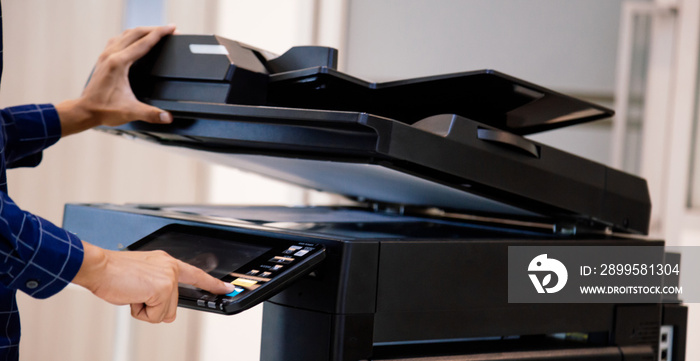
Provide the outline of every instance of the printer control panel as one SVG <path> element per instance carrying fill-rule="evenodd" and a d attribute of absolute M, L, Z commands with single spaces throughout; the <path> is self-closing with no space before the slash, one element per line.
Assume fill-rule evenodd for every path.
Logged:
<path fill-rule="evenodd" d="M 267 284 L 281 278 L 286 278 L 287 271 L 304 262 L 308 256 L 317 254 L 320 249 L 319 245 L 308 243 L 298 243 L 289 246 L 285 249 L 267 253 L 227 276 L 223 280 L 234 285 L 235 290 L 229 294 L 223 295 L 204 294 L 196 300 L 196 307 L 209 309 L 226 313 L 227 309 L 238 300 L 246 297 Z"/>
<path fill-rule="evenodd" d="M 216 295 L 189 285 L 181 284 L 179 288 L 179 306 L 212 312 L 228 314 L 235 314 L 263 302 L 286 288 L 293 282 L 311 272 L 315 266 L 325 258 L 325 247 L 316 243 L 275 237 L 269 232 L 264 236 L 250 234 L 244 230 L 229 230 L 173 224 L 162 228 L 129 246 L 128 250 L 162 250 L 174 257 L 203 270 L 213 276 L 233 285 L 234 291 L 225 295 Z"/>

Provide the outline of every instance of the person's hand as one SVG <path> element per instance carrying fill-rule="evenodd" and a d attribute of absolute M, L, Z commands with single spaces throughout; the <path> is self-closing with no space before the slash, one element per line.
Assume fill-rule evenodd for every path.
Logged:
<path fill-rule="evenodd" d="M 83 241 L 85 255 L 82 266 L 73 280 L 73 283 L 83 286 L 99 297 L 113 304 L 131 306 L 131 313 L 134 318 L 153 323 L 175 321 L 178 299 L 178 283 L 188 284 L 216 294 L 225 294 L 233 291 L 233 285 L 216 279 L 200 269 L 178 260 L 161 251 L 139 252 L 122 252 L 105 250 Z"/>
<path fill-rule="evenodd" d="M 105 49 L 99 57 L 89 82 L 79 98 L 62 102 L 56 105 L 61 123 L 63 136 L 73 134 L 100 125 L 117 126 L 131 121 L 138 120 L 154 123 L 169 123 L 173 120 L 171 114 L 155 107 L 143 103 L 137 100 L 131 89 L 128 78 L 129 68 L 137 60 L 145 55 L 161 38 L 174 32 L 176 27 L 172 26 L 142 27 L 126 30 L 120 35 L 109 40 Z"/>

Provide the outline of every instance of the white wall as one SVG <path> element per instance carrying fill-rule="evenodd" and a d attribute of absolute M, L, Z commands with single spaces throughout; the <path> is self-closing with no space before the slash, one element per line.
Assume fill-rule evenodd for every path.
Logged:
<path fill-rule="evenodd" d="M 617 46 L 617 35 L 621 0 L 527 0 L 413 0 L 408 2 L 399 0 L 355 0 L 350 3 L 350 30 L 346 54 L 348 58 L 348 72 L 376 80 L 491 68 L 546 86 L 569 92 L 583 93 L 612 94 L 614 87 L 614 71 Z"/>

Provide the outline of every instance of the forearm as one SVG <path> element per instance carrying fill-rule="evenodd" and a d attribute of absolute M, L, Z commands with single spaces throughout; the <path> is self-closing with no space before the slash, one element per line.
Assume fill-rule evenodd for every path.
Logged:
<path fill-rule="evenodd" d="M 82 105 L 79 99 L 75 99 L 71 100 L 67 100 L 55 105 L 56 110 L 59 116 L 61 127 L 61 136 L 64 137 L 68 135 L 75 134 L 99 125 L 98 118 Z"/>
<path fill-rule="evenodd" d="M 98 276 L 104 273 L 104 271 L 107 267 L 107 257 L 104 250 L 89 243 L 83 241 L 82 243 L 84 252 L 83 261 L 79 271 L 71 282 L 93 291 L 99 283 Z"/>

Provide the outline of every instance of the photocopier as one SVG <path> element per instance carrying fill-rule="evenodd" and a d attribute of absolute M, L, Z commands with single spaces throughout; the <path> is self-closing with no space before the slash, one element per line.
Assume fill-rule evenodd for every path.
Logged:
<path fill-rule="evenodd" d="M 681 302 L 611 303 L 514 303 L 508 301 L 508 247 L 517 246 L 664 246 L 664 241 L 647 238 L 651 205 L 645 180 L 531 140 L 524 135 L 612 116 L 612 111 L 489 69 L 379 83 L 362 80 L 337 70 L 337 50 L 325 47 L 295 47 L 280 56 L 214 35 L 173 35 L 166 38 L 130 69 L 131 86 L 138 99 L 173 113 L 173 124 L 135 122 L 117 127 L 101 127 L 101 131 L 154 143 L 207 160 L 312 189 L 342 195 L 353 202 L 340 206 L 241 206 L 162 204 L 66 204 L 63 226 L 85 240 L 109 249 L 161 249 L 236 285 L 236 292 L 220 296 L 181 286 L 181 306 L 226 314 L 237 313 L 263 301 L 262 360 L 685 360 L 687 309 Z M 661 330 L 672 330 L 672 343 Z"/>

